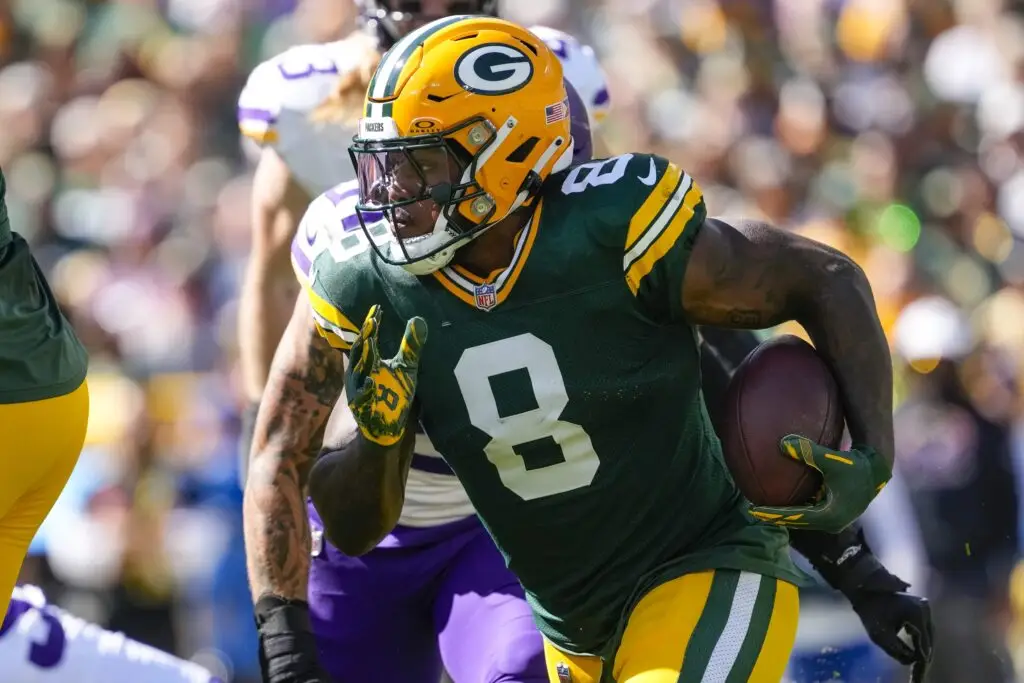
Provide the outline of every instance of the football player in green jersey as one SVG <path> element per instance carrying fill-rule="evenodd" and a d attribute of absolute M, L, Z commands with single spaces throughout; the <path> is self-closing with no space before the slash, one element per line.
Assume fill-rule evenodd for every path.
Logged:
<path fill-rule="evenodd" d="M 890 477 L 892 456 L 891 367 L 866 278 L 850 260 L 835 251 L 759 223 L 708 219 L 699 186 L 678 167 L 656 156 L 633 154 L 568 168 L 572 148 L 558 60 L 536 37 L 513 23 L 455 16 L 412 33 L 385 56 L 369 88 L 366 112 L 352 150 L 360 176 L 364 212 L 384 212 L 393 231 L 366 230 L 367 250 L 324 250 L 313 267 L 306 287 L 318 330 L 332 347 L 348 351 L 352 359 L 345 382 L 358 430 L 328 440 L 333 449 L 316 463 L 309 484 L 330 541 L 353 556 L 372 548 L 397 520 L 417 418 L 463 482 L 477 510 L 521 580 L 547 642 L 551 681 L 779 681 L 795 635 L 799 573 L 789 561 L 786 523 L 833 533 L 851 524 Z M 826 488 L 821 504 L 750 512 L 728 474 L 701 395 L 695 324 L 757 328 L 792 319 L 802 322 L 840 378 L 856 448 L 837 455 L 800 441 L 823 472 Z M 310 338 L 293 350 L 330 375 L 342 367 L 320 341 Z M 336 379 L 304 384 L 310 411 L 322 411 Z M 304 220 L 331 223 L 331 202 L 315 201 Z"/>
<path fill-rule="evenodd" d="M 0 465 L 3 469 L 0 478 L 0 615 L 4 614 L 30 542 L 65 485 L 77 461 L 85 436 L 90 403 L 86 383 L 87 355 L 59 307 L 25 240 L 11 229 L 7 213 L 5 178 L 0 170 Z"/>

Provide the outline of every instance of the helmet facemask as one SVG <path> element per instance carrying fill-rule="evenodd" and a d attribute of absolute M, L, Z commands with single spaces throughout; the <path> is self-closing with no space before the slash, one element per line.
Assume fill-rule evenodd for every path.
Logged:
<path fill-rule="evenodd" d="M 494 221 L 496 208 L 493 200 L 474 182 L 484 151 L 497 139 L 497 131 L 485 118 L 476 117 L 448 130 L 433 134 L 392 139 L 372 140 L 357 138 L 349 149 L 360 186 L 360 199 L 356 211 L 364 230 L 382 215 L 391 227 L 391 239 L 385 244 L 371 238 L 371 242 L 384 262 L 402 266 L 415 274 L 425 274 L 447 265 L 457 248 L 472 240 Z M 475 156 L 452 138 L 464 130 L 480 150 Z M 463 215 L 459 209 L 472 214 L 472 220 Z"/>
<path fill-rule="evenodd" d="M 367 30 L 375 33 L 383 48 L 389 48 L 406 35 L 417 28 L 443 16 L 463 14 L 497 15 L 497 0 L 449 0 L 445 11 L 441 16 L 424 14 L 422 0 L 364 0 L 358 3 L 362 21 Z"/>

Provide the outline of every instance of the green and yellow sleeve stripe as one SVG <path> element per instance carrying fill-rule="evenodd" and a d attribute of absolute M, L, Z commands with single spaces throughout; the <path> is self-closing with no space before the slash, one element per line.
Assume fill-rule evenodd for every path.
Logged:
<path fill-rule="evenodd" d="M 349 350 L 359 334 L 359 328 L 355 325 L 336 307 L 316 292 L 312 284 L 304 281 L 303 288 L 311 305 L 315 323 L 319 332 L 328 342 L 332 347 L 344 350 Z"/>
<path fill-rule="evenodd" d="M 642 281 L 678 242 L 695 217 L 695 210 L 702 200 L 701 190 L 691 177 L 674 164 L 670 163 L 641 206 L 632 217 L 628 228 L 623 265 L 626 282 L 635 296 Z"/>

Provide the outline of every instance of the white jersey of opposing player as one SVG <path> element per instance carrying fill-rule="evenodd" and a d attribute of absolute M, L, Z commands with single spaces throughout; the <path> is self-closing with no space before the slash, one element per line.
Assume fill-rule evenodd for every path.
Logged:
<path fill-rule="evenodd" d="M 0 682 L 5 683 L 221 683 L 212 674 L 196 664 L 181 660 L 149 646 L 130 640 L 122 634 L 110 632 L 47 604 L 41 590 L 33 586 L 23 586 L 15 588 L 7 615 L 0 627 Z"/>
<path fill-rule="evenodd" d="M 239 126 L 245 134 L 265 145 L 273 145 L 302 185 L 313 195 L 324 193 L 312 203 L 292 243 L 292 259 L 300 278 L 305 277 L 317 255 L 326 248 L 337 254 L 350 250 L 364 250 L 370 247 L 353 209 L 359 196 L 347 149 L 354 133 L 335 124 L 312 123 L 310 115 L 332 91 L 337 77 L 358 66 L 370 38 L 355 34 L 335 43 L 294 47 L 255 68 L 239 99 Z M 404 526 L 431 527 L 464 519 L 475 512 L 462 486 L 423 432 L 417 435 L 413 461 L 406 488 L 405 503 L 399 522 Z M 605 78 L 592 49 L 566 34 L 543 26 L 531 29 L 562 59 L 564 74 L 588 106 L 593 130 L 597 128 L 609 105 Z M 387 233 L 387 227 L 382 222 L 369 227 L 383 238 Z"/>
<path fill-rule="evenodd" d="M 317 122 L 310 117 L 314 110 L 328 98 L 340 77 L 359 68 L 366 52 L 374 48 L 373 38 L 360 31 L 340 41 L 294 47 L 255 67 L 239 97 L 237 114 L 240 131 L 261 145 L 274 147 L 301 186 L 313 197 L 354 176 L 348 151 L 355 130 L 333 122 Z"/>

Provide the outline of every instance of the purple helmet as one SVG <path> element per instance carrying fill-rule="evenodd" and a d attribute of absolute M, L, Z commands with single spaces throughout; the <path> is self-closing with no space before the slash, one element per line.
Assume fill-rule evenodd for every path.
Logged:
<path fill-rule="evenodd" d="M 362 25 L 370 32 L 379 38 L 382 48 L 387 49 L 391 47 L 409 32 L 429 22 L 443 17 L 424 14 L 421 0 L 355 0 Z M 497 16 L 498 0 L 448 0 L 446 15 L 472 14 Z"/>
<path fill-rule="evenodd" d="M 568 80 L 563 80 L 568 98 L 571 123 L 571 132 L 574 142 L 573 165 L 584 163 L 591 160 L 593 156 L 593 146 L 590 121 L 588 111 L 580 96 Z"/>

